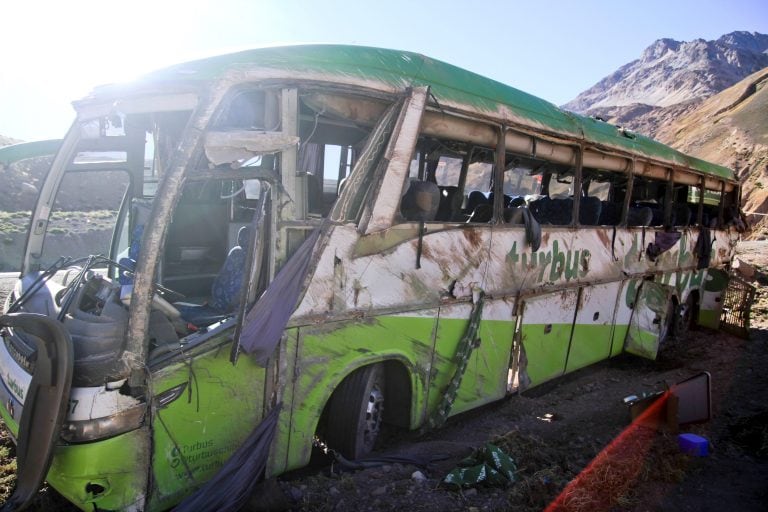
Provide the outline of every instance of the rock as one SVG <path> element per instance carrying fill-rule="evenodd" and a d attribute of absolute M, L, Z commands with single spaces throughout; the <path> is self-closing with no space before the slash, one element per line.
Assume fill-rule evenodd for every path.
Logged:
<path fill-rule="evenodd" d="M 748 279 L 754 278 L 756 272 L 755 268 L 751 265 L 747 263 L 740 259 L 736 258 L 732 266 L 739 274 Z"/>
<path fill-rule="evenodd" d="M 470 497 L 475 496 L 479 493 L 478 492 L 476 488 L 470 488 L 462 492 L 465 497 Z"/>
<path fill-rule="evenodd" d="M 289 492 L 290 497 L 293 501 L 297 502 L 301 501 L 302 497 L 303 497 L 303 493 L 301 489 L 294 487 L 290 487 Z"/>
<path fill-rule="evenodd" d="M 279 512 L 287 510 L 292 506 L 289 499 L 283 491 L 276 479 L 271 478 L 258 484 L 254 490 L 247 504 L 245 505 L 244 510 L 248 512 Z"/>
<path fill-rule="evenodd" d="M 374 489 L 371 493 L 372 496 L 381 496 L 387 493 L 387 486 L 384 486 Z"/>
<path fill-rule="evenodd" d="M 417 470 L 418 471 L 413 472 L 410 478 L 416 481 L 422 482 L 427 480 L 427 478 L 422 472 Z"/>
<path fill-rule="evenodd" d="M 330 495 L 335 496 L 340 494 L 340 491 L 335 487 L 331 487 L 328 492 L 329 492 Z"/>

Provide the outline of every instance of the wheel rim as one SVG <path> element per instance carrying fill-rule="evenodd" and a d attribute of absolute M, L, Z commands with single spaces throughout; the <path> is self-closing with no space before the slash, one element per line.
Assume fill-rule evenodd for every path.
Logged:
<path fill-rule="evenodd" d="M 366 406 L 364 439 L 364 443 L 368 449 L 372 449 L 381 428 L 384 396 L 379 386 L 374 386 L 371 390 Z"/>

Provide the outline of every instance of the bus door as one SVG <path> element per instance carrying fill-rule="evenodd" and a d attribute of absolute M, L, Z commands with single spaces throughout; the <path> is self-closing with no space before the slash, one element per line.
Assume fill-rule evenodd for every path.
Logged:
<path fill-rule="evenodd" d="M 645 280 L 641 283 L 634 302 L 633 311 L 625 344 L 625 351 L 646 358 L 655 359 L 659 348 L 659 342 L 666 337 L 670 323 L 668 319 L 669 315 L 673 314 L 672 299 L 674 288 L 653 281 Z"/>

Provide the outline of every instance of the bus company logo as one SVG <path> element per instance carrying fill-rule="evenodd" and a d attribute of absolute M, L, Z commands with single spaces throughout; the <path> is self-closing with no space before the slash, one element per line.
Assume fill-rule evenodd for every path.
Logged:
<path fill-rule="evenodd" d="M 565 250 L 561 251 L 559 242 L 555 239 L 552 244 L 552 249 L 548 251 L 533 251 L 518 253 L 517 241 L 513 242 L 512 247 L 507 255 L 507 259 L 511 262 L 513 266 L 524 271 L 538 272 L 537 282 L 549 281 L 554 282 L 564 277 L 567 282 L 573 279 L 585 277 L 589 272 L 589 264 L 591 256 L 589 249 Z"/>
<path fill-rule="evenodd" d="M 6 381 L 9 388 L 13 393 L 19 397 L 20 401 L 24 402 L 25 392 L 24 388 L 9 374 L 6 374 Z"/>
<path fill-rule="evenodd" d="M 198 441 L 188 445 L 176 446 L 171 450 L 171 467 L 174 468 L 178 467 L 181 463 L 182 456 L 188 462 L 192 462 L 192 459 L 199 459 L 201 451 L 210 449 L 215 445 L 214 440 L 210 439 L 203 441 Z"/>

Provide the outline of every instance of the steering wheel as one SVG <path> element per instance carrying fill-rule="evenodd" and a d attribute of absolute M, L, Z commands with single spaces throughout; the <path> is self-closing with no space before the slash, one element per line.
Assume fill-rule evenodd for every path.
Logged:
<path fill-rule="evenodd" d="M 70 293 L 74 299 L 75 288 L 88 280 L 87 273 L 95 264 L 100 263 L 115 266 L 119 269 L 128 270 L 122 264 L 103 256 L 91 256 L 75 261 L 67 268 L 67 280 L 70 272 L 77 271 L 75 278 L 71 282 L 67 282 L 65 288 L 58 292 L 55 298 L 57 304 L 63 308 L 60 317 L 64 315 L 69 306 L 68 302 L 72 300 L 67 298 Z M 172 320 L 180 318 L 181 312 L 157 292 L 154 292 L 152 299 L 152 307 L 158 310 Z M 170 293 L 183 297 L 185 296 L 180 293 L 156 283 L 154 287 L 163 291 L 163 292 Z M 129 292 L 125 298 L 121 292 L 121 299 L 126 306 L 130 304 L 131 293 Z M 77 266 L 85 260 L 85 264 L 81 267 Z"/>
<path fill-rule="evenodd" d="M 159 294 L 160 293 L 155 292 L 152 298 L 152 307 L 160 311 L 167 316 L 170 320 L 175 320 L 181 317 L 180 311 L 174 306 Z"/>

